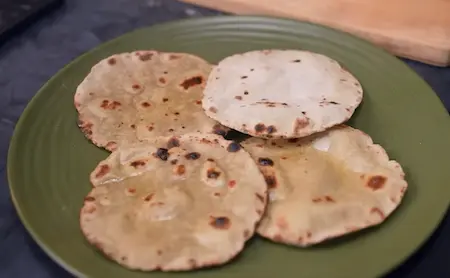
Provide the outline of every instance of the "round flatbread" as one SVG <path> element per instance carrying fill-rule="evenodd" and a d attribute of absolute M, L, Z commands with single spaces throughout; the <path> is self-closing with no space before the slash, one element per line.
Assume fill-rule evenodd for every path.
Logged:
<path fill-rule="evenodd" d="M 212 66 L 202 59 L 193 55 L 182 53 L 167 53 L 152 51 L 135 51 L 137 52 L 116 54 L 101 61 L 93 67 L 91 71 L 78 87 L 75 96 L 75 105 L 79 115 L 79 125 L 84 134 L 96 145 L 112 151 L 121 145 L 132 144 L 140 140 L 149 140 L 156 137 L 195 132 L 207 133 L 212 131 L 222 134 L 227 133 L 216 122 L 205 115 L 201 105 L 204 84 Z"/>
<path fill-rule="evenodd" d="M 204 92 L 203 107 L 208 115 L 224 125 L 256 137 L 275 138 L 300 138 L 323 130 L 346 121 L 350 118 L 362 100 L 363 90 L 357 79 L 337 62 L 323 55 L 305 51 L 293 50 L 265 50 L 263 51 L 253 51 L 228 57 L 223 60 L 214 68 L 209 76 Z"/>
<path fill-rule="evenodd" d="M 307 246 L 382 223 L 399 205 L 407 186 L 402 168 L 396 161 L 390 160 L 384 149 L 379 145 L 374 144 L 369 136 L 359 130 L 344 126 L 337 126 L 325 132 L 307 138 L 284 140 L 268 140 L 253 138 L 244 141 L 242 145 L 255 159 L 264 175 L 269 188 L 269 204 L 266 213 L 257 230 L 259 234 L 274 241 L 299 246 Z"/>
<path fill-rule="evenodd" d="M 151 144 L 136 145 L 132 148 L 120 148 L 114 152 L 96 168 L 91 176 L 94 188 L 85 199 L 80 218 L 81 228 L 88 241 L 120 264 L 132 269 L 174 271 L 188 270 L 225 263 L 237 255 L 243 248 L 246 241 L 254 234 L 255 226 L 262 216 L 265 209 L 267 188 L 262 175 L 250 155 L 237 144 L 215 135 L 186 134 L 179 137 L 162 138 Z"/>

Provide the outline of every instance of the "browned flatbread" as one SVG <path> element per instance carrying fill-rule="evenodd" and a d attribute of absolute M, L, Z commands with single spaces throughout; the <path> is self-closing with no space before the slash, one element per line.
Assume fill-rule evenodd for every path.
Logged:
<path fill-rule="evenodd" d="M 250 138 L 241 144 L 254 157 L 264 175 L 269 187 L 269 203 L 267 211 L 257 230 L 259 234 L 274 241 L 299 246 L 308 246 L 382 223 L 399 205 L 407 188 L 403 170 L 397 162 L 389 159 L 384 149 L 379 145 L 374 144 L 369 136 L 358 130 L 350 127 L 338 126 L 322 133 L 301 139 L 279 140 L 269 140 Z"/>
<path fill-rule="evenodd" d="M 266 50 L 252 51 L 227 57 L 218 63 L 209 76 L 204 92 L 203 107 L 209 116 L 224 125 L 255 137 L 272 138 L 300 138 L 319 132 L 348 120 L 361 102 L 363 97 L 363 90 L 359 81 L 336 61 L 321 54 L 298 50 L 275 50 Z"/>
<path fill-rule="evenodd" d="M 137 52 L 116 54 L 101 61 L 93 67 L 91 71 L 78 87 L 75 96 L 75 105 L 79 114 L 79 125 L 84 134 L 96 145 L 112 151 L 119 146 L 133 144 L 141 140 L 148 140 L 161 136 L 166 136 L 194 132 L 226 134 L 226 130 L 204 114 L 201 104 L 205 82 L 212 66 L 202 59 L 193 55 L 182 53 L 167 53 L 152 51 L 135 51 Z"/>
<path fill-rule="evenodd" d="M 130 269 L 174 271 L 188 270 L 226 263 L 238 254 L 243 248 L 246 241 L 254 234 L 255 226 L 262 216 L 266 205 L 267 186 L 261 173 L 248 153 L 237 144 L 215 135 L 186 134 L 178 137 L 160 138 L 153 142 L 116 150 L 93 171 L 91 178 L 94 187 L 85 199 L 80 218 L 81 228 L 87 240 L 113 260 Z"/>

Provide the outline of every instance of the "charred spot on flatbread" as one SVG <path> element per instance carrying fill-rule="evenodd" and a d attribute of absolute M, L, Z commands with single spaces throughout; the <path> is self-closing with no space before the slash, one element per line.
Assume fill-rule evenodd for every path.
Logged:
<path fill-rule="evenodd" d="M 186 167 L 183 165 L 177 165 L 175 169 L 175 173 L 178 175 L 180 175 L 180 176 L 185 174 L 186 170 Z"/>
<path fill-rule="evenodd" d="M 106 164 L 101 164 L 103 165 L 100 165 L 96 174 L 96 178 L 100 178 L 107 174 L 110 170 L 110 166 Z"/>
<path fill-rule="evenodd" d="M 116 63 L 116 59 L 112 57 L 113 58 L 109 58 L 108 60 L 108 64 L 111 65 L 115 65 Z"/>
<path fill-rule="evenodd" d="M 207 178 L 210 179 L 217 179 L 221 174 L 222 173 L 218 171 L 213 168 L 211 168 L 207 170 Z"/>
<path fill-rule="evenodd" d="M 277 180 L 275 175 L 266 174 L 265 176 L 264 174 L 265 181 L 268 187 L 272 189 L 277 187 Z"/>
<path fill-rule="evenodd" d="M 273 160 L 272 160 L 269 158 L 258 158 L 258 164 L 262 166 L 273 166 L 274 164 Z"/>
<path fill-rule="evenodd" d="M 130 163 L 131 168 L 132 167 L 137 168 L 142 167 L 146 165 L 146 161 L 144 160 L 137 160 Z"/>
<path fill-rule="evenodd" d="M 227 217 L 222 216 L 220 217 L 212 217 L 210 221 L 210 225 L 215 228 L 217 229 L 224 230 L 229 229 L 231 225 L 231 220 Z"/>
<path fill-rule="evenodd" d="M 237 142 L 233 142 L 229 144 L 227 148 L 227 151 L 230 152 L 238 152 L 241 148 L 240 144 L 236 143 Z"/>
<path fill-rule="evenodd" d="M 170 138 L 167 144 L 167 148 L 169 149 L 173 148 L 178 147 L 180 146 L 180 142 L 179 141 L 176 137 L 171 137 L 173 138 Z"/>
<path fill-rule="evenodd" d="M 168 149 L 164 148 L 158 148 L 156 154 L 157 157 L 164 161 L 168 161 L 166 160 L 168 159 L 170 155 L 168 151 Z"/>
<path fill-rule="evenodd" d="M 187 159 L 190 160 L 196 160 L 200 158 L 201 156 L 201 154 L 197 152 L 191 152 L 185 155 L 186 160 Z"/>
<path fill-rule="evenodd" d="M 219 124 L 217 124 L 213 126 L 213 133 L 218 135 L 225 136 L 227 135 L 227 129 L 223 126 Z"/>
<path fill-rule="evenodd" d="M 256 133 L 262 133 L 266 130 L 266 126 L 262 123 L 259 123 L 255 125 L 254 129 Z"/>
<path fill-rule="evenodd" d="M 294 127 L 294 134 L 299 134 L 301 130 L 308 126 L 310 123 L 308 118 L 298 118 L 295 120 Z"/>
<path fill-rule="evenodd" d="M 199 85 L 203 83 L 203 77 L 201 76 L 195 76 L 184 80 L 180 85 L 182 87 L 186 90 L 194 86 Z"/>
<path fill-rule="evenodd" d="M 387 178 L 383 176 L 377 175 L 376 176 L 372 176 L 369 180 L 368 179 L 367 186 L 373 190 L 378 190 L 383 188 L 385 183 L 386 183 Z"/>
<path fill-rule="evenodd" d="M 267 133 L 270 134 L 275 133 L 277 130 L 275 126 L 271 125 L 267 127 Z"/>
<path fill-rule="evenodd" d="M 91 196 L 88 196 L 83 199 L 88 202 L 92 202 L 95 201 L 95 198 Z"/>
<path fill-rule="evenodd" d="M 140 54 L 139 57 L 140 60 L 143 61 L 147 61 L 151 59 L 153 55 L 153 53 L 143 53 L 145 54 Z"/>

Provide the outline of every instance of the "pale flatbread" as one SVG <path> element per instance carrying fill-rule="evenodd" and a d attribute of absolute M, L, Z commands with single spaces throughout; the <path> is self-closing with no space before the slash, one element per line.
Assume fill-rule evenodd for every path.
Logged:
<path fill-rule="evenodd" d="M 300 246 L 307 246 L 382 223 L 399 205 L 407 186 L 402 168 L 396 161 L 390 160 L 384 149 L 379 145 L 374 144 L 369 136 L 358 130 L 350 127 L 339 126 L 322 133 L 304 139 L 276 140 L 268 140 L 253 138 L 244 141 L 242 145 L 254 157 L 265 177 L 269 187 L 269 203 L 266 214 L 256 231 L 261 235 L 274 241 Z"/>
<path fill-rule="evenodd" d="M 204 93 L 203 106 L 207 114 L 212 118 L 229 127 L 256 137 L 275 138 L 300 138 L 323 130 L 346 121 L 350 118 L 362 100 L 363 90 L 358 80 L 335 61 L 323 55 L 300 50 L 266 50 L 262 51 L 253 51 L 228 57 L 218 63 L 209 76 Z"/>
<path fill-rule="evenodd" d="M 237 255 L 243 248 L 246 241 L 254 234 L 255 226 L 262 216 L 266 205 L 267 186 L 261 173 L 248 153 L 236 143 L 224 139 L 216 135 L 182 135 L 181 137 L 159 139 L 156 143 L 149 145 L 136 145 L 130 149 L 120 148 L 99 164 L 91 176 L 94 188 L 85 199 L 80 218 L 81 228 L 88 241 L 103 251 L 106 255 L 120 264 L 132 269 L 174 271 L 188 270 L 225 263 Z"/>
<path fill-rule="evenodd" d="M 137 51 L 130 53 L 124 53 L 113 55 L 101 61 L 93 67 L 91 71 L 78 87 L 75 96 L 75 105 L 79 114 L 79 125 L 84 134 L 96 145 L 112 151 L 122 144 L 132 144 L 140 140 L 146 140 L 161 136 L 194 132 L 210 132 L 225 133 L 226 131 L 220 128 L 215 121 L 209 118 L 204 114 L 201 104 L 204 84 L 212 66 L 202 59 L 193 55 L 182 53 L 167 53 L 152 51 Z"/>

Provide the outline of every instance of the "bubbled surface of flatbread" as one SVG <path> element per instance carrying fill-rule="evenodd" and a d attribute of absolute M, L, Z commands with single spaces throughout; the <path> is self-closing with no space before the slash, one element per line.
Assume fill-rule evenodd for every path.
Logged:
<path fill-rule="evenodd" d="M 267 189 L 263 176 L 249 154 L 236 143 L 224 139 L 216 135 L 187 134 L 182 136 L 167 138 L 158 138 L 154 142 L 116 150 L 93 171 L 91 180 L 94 187 L 85 199 L 80 218 L 81 229 L 88 241 L 113 260 L 128 268 L 146 270 L 181 271 L 222 264 L 232 259 L 243 249 L 245 243 L 254 233 L 256 224 L 261 218 L 265 209 Z"/>
<path fill-rule="evenodd" d="M 255 137 L 272 138 L 300 138 L 323 130 L 346 121 L 350 118 L 362 100 L 363 90 L 357 79 L 337 62 L 323 55 L 306 51 L 292 50 L 262 50 L 233 55 L 220 61 L 210 74 L 204 92 L 203 106 L 207 114 L 224 125 Z"/>
<path fill-rule="evenodd" d="M 83 132 L 94 144 L 112 151 L 122 145 L 133 144 L 140 140 L 149 140 L 156 137 L 195 132 L 202 132 L 206 133 L 219 130 L 216 122 L 205 115 L 202 109 L 201 102 L 205 82 L 212 66 L 199 57 L 184 53 L 168 53 L 153 51 L 134 51 L 136 52 L 115 54 L 97 63 L 78 87 L 74 99 L 76 108 L 79 114 L 79 126 Z"/>
<path fill-rule="evenodd" d="M 397 162 L 389 159 L 385 151 L 380 145 L 374 144 L 369 136 L 359 130 L 344 126 L 338 126 L 326 131 L 306 138 L 285 140 L 266 140 L 252 137 L 241 144 L 254 157 L 264 175 L 269 188 L 269 203 L 265 217 L 261 221 L 257 231 L 261 235 L 274 241 L 299 246 L 308 246 L 382 223 L 399 205 L 407 188 L 403 170 Z"/>

